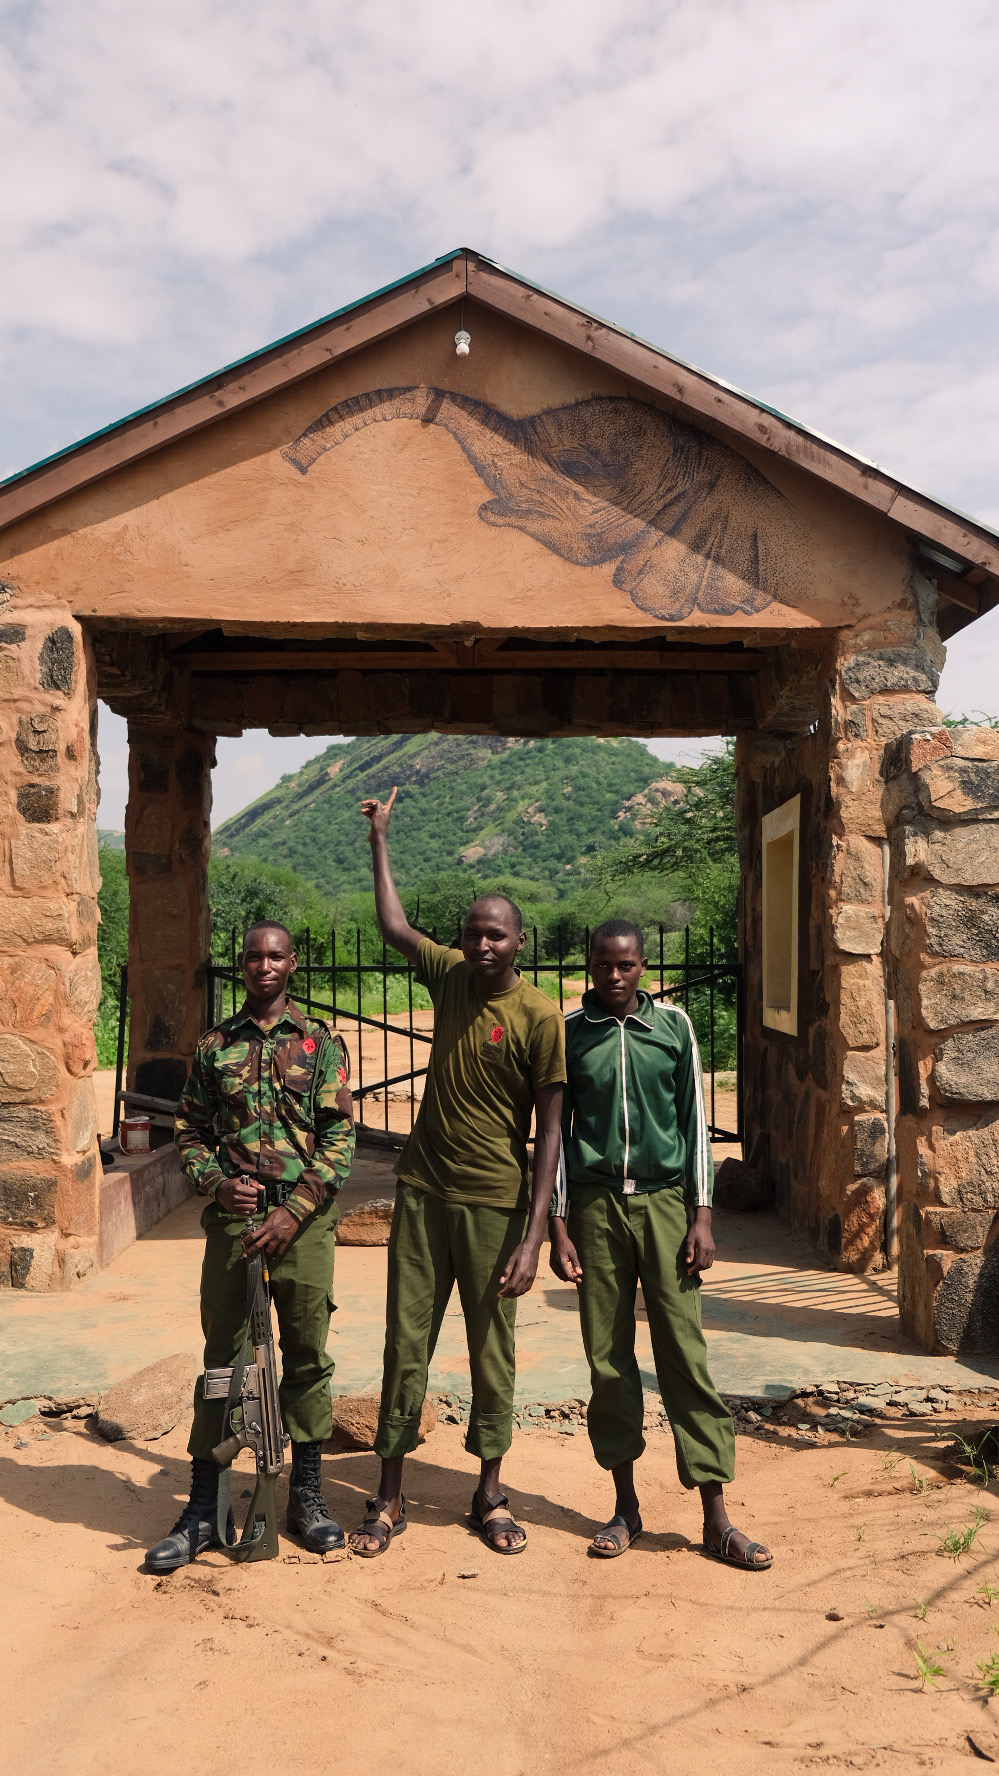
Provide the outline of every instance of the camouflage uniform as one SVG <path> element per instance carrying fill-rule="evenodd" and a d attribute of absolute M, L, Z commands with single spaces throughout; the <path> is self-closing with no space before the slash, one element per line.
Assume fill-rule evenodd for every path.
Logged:
<path fill-rule="evenodd" d="M 214 1199 L 219 1185 L 246 1172 L 267 1187 L 269 1205 L 283 1204 L 300 1225 L 284 1255 L 270 1267 L 272 1294 L 278 1316 L 282 1357 L 281 1405 L 285 1426 L 295 1443 L 326 1439 L 331 1433 L 330 1378 L 335 1364 L 326 1352 L 333 1288 L 337 1190 L 348 1176 L 355 1140 L 349 1086 L 349 1060 L 343 1039 L 319 1020 L 307 1018 L 290 1002 L 277 1022 L 264 1031 L 245 1007 L 207 1033 L 199 1044 L 176 1118 L 176 1138 L 185 1175 L 209 1201 L 201 1220 L 207 1238 L 200 1290 L 206 1367 L 230 1365 L 238 1358 L 245 1331 L 246 1269 L 241 1246 L 246 1216 L 226 1212 Z M 190 1454 L 207 1458 L 223 1434 L 224 1401 L 204 1401 L 202 1377 L 196 1384 Z"/>

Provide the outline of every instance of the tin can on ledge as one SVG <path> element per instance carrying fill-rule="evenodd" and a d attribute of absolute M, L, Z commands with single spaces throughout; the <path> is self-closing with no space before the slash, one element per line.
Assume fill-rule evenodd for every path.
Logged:
<path fill-rule="evenodd" d="M 134 1116 L 121 1119 L 119 1130 L 119 1144 L 123 1153 L 130 1155 L 149 1151 L 151 1123 L 149 1116 Z"/>

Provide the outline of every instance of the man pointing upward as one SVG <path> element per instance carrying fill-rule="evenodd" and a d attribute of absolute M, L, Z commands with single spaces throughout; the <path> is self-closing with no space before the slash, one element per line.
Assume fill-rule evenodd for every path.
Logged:
<path fill-rule="evenodd" d="M 566 1077 L 562 1018 L 557 1009 L 514 966 L 525 941 L 520 911 L 505 895 L 483 895 L 468 908 L 458 949 L 435 943 L 408 924 L 392 877 L 386 835 L 396 788 L 386 802 L 365 799 L 361 811 L 369 819 L 378 923 L 386 942 L 416 963 L 416 979 L 428 989 L 435 1010 L 434 1033 L 425 1090 L 416 1123 L 397 1164 L 398 1182 L 388 1257 L 387 1323 L 383 1384 L 375 1450 L 382 1462 L 378 1495 L 350 1542 L 356 1554 L 379 1556 L 406 1526 L 402 1481 L 403 1457 L 416 1447 L 430 1364 L 452 1289 L 457 1282 L 467 1333 L 473 1392 L 466 1447 L 482 1464 L 468 1522 L 490 1548 L 504 1556 L 523 1552 L 527 1535 L 513 1520 L 499 1486 L 500 1461 L 511 1443 L 515 1366 L 514 1334 L 516 1299 L 532 1287 L 558 1167 L 562 1087 Z M 533 1191 L 528 1192 L 527 1141 L 536 1111 Z"/>

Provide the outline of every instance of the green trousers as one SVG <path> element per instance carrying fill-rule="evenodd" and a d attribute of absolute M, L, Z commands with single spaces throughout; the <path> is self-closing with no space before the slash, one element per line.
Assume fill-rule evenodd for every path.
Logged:
<path fill-rule="evenodd" d="M 374 1451 L 384 1459 L 401 1456 L 415 1449 L 428 1380 L 428 1372 L 455 1281 L 464 1315 L 471 1373 L 472 1403 L 465 1448 L 484 1461 L 502 1456 L 511 1445 L 515 1365 L 516 1300 L 498 1298 L 499 1279 L 511 1253 L 525 1236 L 527 1211 L 455 1204 L 399 1180 L 389 1244 L 385 1358 L 381 1405 Z"/>
<path fill-rule="evenodd" d="M 687 1276 L 683 1251 L 689 1225 L 682 1187 L 669 1187 L 647 1194 L 623 1195 L 601 1186 L 571 1185 L 568 1229 L 584 1273 L 579 1288 L 582 1335 L 591 1373 L 592 1392 L 587 1415 L 589 1436 L 597 1462 L 606 1470 L 641 1456 L 645 1449 L 643 1388 L 635 1352 L 637 1284 L 641 1282 L 661 1396 L 673 1431 L 679 1479 L 687 1489 L 712 1481 L 731 1482 L 734 1471 L 734 1423 L 711 1381 L 701 1323 L 699 1279 Z"/>
<path fill-rule="evenodd" d="M 329 1438 L 332 1428 L 330 1379 L 335 1365 L 326 1348 L 331 1315 L 337 1211 L 335 1198 L 331 1198 L 303 1222 L 284 1255 L 270 1268 L 271 1292 L 278 1319 L 282 1372 L 279 1395 L 284 1427 L 294 1442 L 309 1442 Z M 211 1202 L 201 1218 L 206 1237 L 201 1284 L 201 1316 L 205 1340 L 204 1367 L 230 1366 L 238 1359 L 246 1328 L 246 1265 L 241 1246 L 246 1217 L 230 1214 Z M 191 1456 L 209 1458 L 224 1434 L 225 1400 L 204 1400 L 202 1375 L 195 1386 L 194 1419 L 188 1449 Z"/>

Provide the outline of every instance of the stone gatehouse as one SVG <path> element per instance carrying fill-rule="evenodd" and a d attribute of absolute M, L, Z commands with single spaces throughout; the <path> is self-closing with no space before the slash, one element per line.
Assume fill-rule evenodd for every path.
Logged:
<path fill-rule="evenodd" d="M 159 1096 L 175 1095 L 206 1015 L 207 866 L 214 738 L 262 726 L 277 734 L 443 731 L 536 735 L 736 735 L 747 1022 L 745 1053 L 747 1156 L 773 1175 L 780 1211 L 837 1265 L 864 1270 L 900 1259 L 902 1315 L 927 1346 L 997 1348 L 991 1239 L 999 1220 L 999 763 L 990 733 L 946 731 L 934 701 L 947 638 L 999 599 L 999 537 L 740 393 L 463 250 L 38 464 L 0 486 L 0 981 L 0 1286 L 68 1287 L 97 1262 L 103 1197 L 93 1098 L 97 904 L 98 697 L 128 718 L 131 755 L 126 841 L 131 899 L 129 1084 Z"/>

